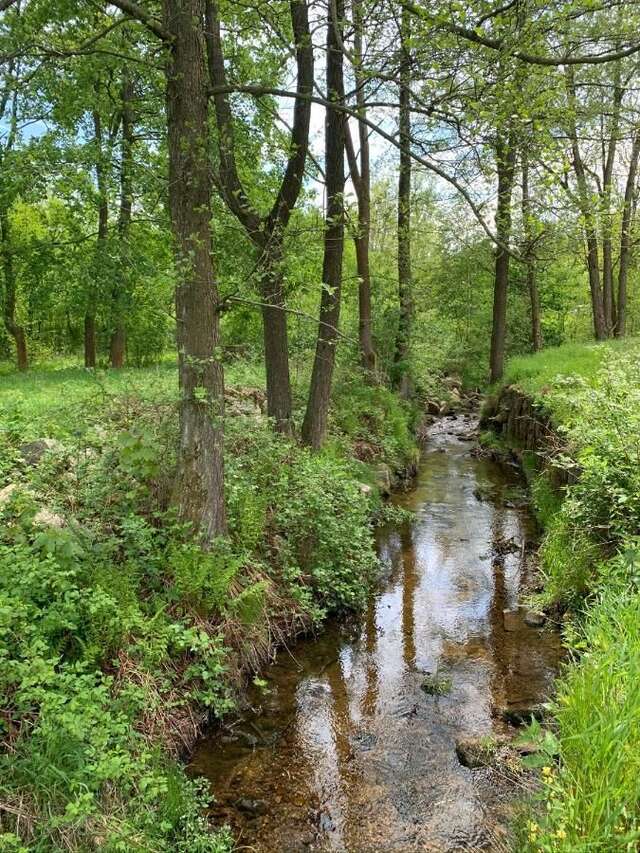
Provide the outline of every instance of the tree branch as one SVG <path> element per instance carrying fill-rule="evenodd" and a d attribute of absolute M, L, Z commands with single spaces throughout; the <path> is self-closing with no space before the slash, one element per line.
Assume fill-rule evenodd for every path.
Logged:
<path fill-rule="evenodd" d="M 162 41 L 169 43 L 171 40 L 171 35 L 153 15 L 133 0 L 110 0 L 111 3 L 116 6 L 127 15 L 141 23 L 151 32 Z"/>

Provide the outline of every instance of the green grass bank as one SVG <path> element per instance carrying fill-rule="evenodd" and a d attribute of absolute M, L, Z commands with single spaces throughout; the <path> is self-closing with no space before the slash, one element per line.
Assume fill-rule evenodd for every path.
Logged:
<path fill-rule="evenodd" d="M 0 738 L 0 851 L 173 851 L 223 853 L 232 847 L 225 829 L 212 830 L 203 816 L 208 792 L 184 774 L 180 761 L 205 721 L 231 711 L 238 686 L 281 640 L 319 624 L 329 613 L 359 607 L 377 570 L 373 534 L 375 520 L 386 514 L 375 483 L 415 461 L 415 411 L 382 387 L 367 387 L 357 375 L 338 376 L 327 448 L 316 455 L 273 433 L 263 413 L 262 376 L 245 365 L 227 370 L 226 481 L 230 536 L 203 554 L 175 518 L 171 505 L 177 426 L 177 376 L 172 361 L 153 368 L 109 372 L 76 370 L 59 363 L 25 375 L 0 374 Z"/>
<path fill-rule="evenodd" d="M 540 460 L 525 452 L 523 460 L 533 474 L 532 490 L 535 507 L 544 529 L 540 560 L 545 585 L 540 603 L 563 614 L 565 641 L 572 654 L 561 676 L 552 709 L 551 736 L 547 736 L 542 801 L 535 803 L 521 838 L 522 851 L 636 851 L 640 842 L 640 523 L 640 342 L 632 340 L 610 344 L 566 346 L 510 361 L 503 386 L 515 386 L 530 398 L 544 419 L 549 419 L 557 438 L 547 450 L 552 459 Z M 571 484 L 560 488 L 548 462 L 572 470 Z"/>

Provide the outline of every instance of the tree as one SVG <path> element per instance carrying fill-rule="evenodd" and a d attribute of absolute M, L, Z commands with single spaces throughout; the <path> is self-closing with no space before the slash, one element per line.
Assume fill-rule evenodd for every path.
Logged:
<path fill-rule="evenodd" d="M 178 471 L 174 494 L 181 519 L 190 523 L 205 545 L 226 531 L 223 449 L 224 382 L 219 347 L 219 300 L 212 256 L 212 237 L 210 228 L 212 183 L 209 156 L 209 83 L 206 64 L 204 22 L 205 0 L 163 0 L 163 23 L 130 0 L 115 0 L 114 5 L 141 22 L 163 45 L 165 52 L 167 131 L 169 155 L 169 207 L 174 243 L 176 278 L 175 298 L 177 326 L 178 370 L 180 393 Z"/>
<path fill-rule="evenodd" d="M 409 11 L 403 6 L 401 14 L 400 37 L 399 103 L 399 132 L 400 146 L 398 190 L 397 237 L 398 267 L 398 290 L 399 314 L 394 356 L 395 384 L 404 398 L 410 395 L 409 351 L 413 309 L 411 255 L 411 179 L 412 165 L 411 142 L 411 58 L 409 45 L 411 36 Z"/>
<path fill-rule="evenodd" d="M 322 446 L 326 432 L 340 313 L 344 238 L 344 199 L 345 177 L 344 163 L 345 115 L 331 104 L 342 105 L 344 101 L 342 20 L 344 15 L 342 0 L 336 0 L 334 7 L 330 2 L 327 17 L 327 98 L 331 103 L 327 106 L 325 121 L 325 158 L 326 208 L 322 281 L 318 331 L 309 394 L 302 429 L 302 441 L 315 450 Z"/>
<path fill-rule="evenodd" d="M 362 0 L 353 0 L 352 5 L 353 29 L 353 52 L 352 56 L 355 82 L 356 109 L 360 118 L 357 123 L 358 132 L 359 152 L 356 154 L 348 123 L 345 121 L 345 142 L 351 178 L 357 198 L 358 210 L 358 219 L 354 237 L 358 278 L 358 325 L 360 352 L 363 368 L 370 377 L 375 370 L 376 358 L 372 335 L 371 296 L 371 277 L 369 252 L 371 225 L 371 179 L 369 129 L 366 123 L 366 77 L 364 73 L 363 42 L 364 21 Z"/>
<path fill-rule="evenodd" d="M 17 318 L 16 295 L 16 281 L 12 242 L 10 215 L 11 206 L 16 196 L 16 187 L 11 181 L 9 173 L 10 162 L 14 154 L 18 131 L 18 102 L 19 66 L 13 58 L 6 66 L 0 94 L 0 122 L 6 126 L 4 137 L 0 146 L 0 252 L 4 285 L 4 325 L 15 342 L 17 367 L 24 372 L 28 367 L 27 345 L 25 329 Z"/>
<path fill-rule="evenodd" d="M 131 252 L 129 247 L 133 201 L 133 180 L 132 176 L 133 156 L 133 148 L 135 140 L 133 103 L 134 95 L 134 84 L 130 74 L 126 68 L 122 75 L 121 98 L 121 144 L 120 167 L 120 205 L 117 228 L 120 260 L 117 279 L 114 283 L 112 291 L 112 328 L 110 340 L 110 361 L 113 368 L 123 368 L 126 348 L 126 322 L 125 318 L 127 291 L 127 281 L 130 275 Z"/>
<path fill-rule="evenodd" d="M 263 217 L 253 206 L 241 181 L 236 162 L 233 121 L 229 101 L 218 8 L 215 0 L 207 0 L 206 6 L 208 63 L 218 132 L 219 168 L 218 186 L 229 209 L 239 220 L 258 252 L 258 273 L 261 289 L 268 413 L 274 420 L 277 431 L 289 434 L 292 430 L 292 412 L 286 308 L 283 281 L 283 240 L 290 217 L 302 187 L 308 144 L 311 104 L 309 97 L 314 89 L 313 53 L 306 0 L 293 0 L 289 3 L 297 72 L 297 95 L 289 145 L 289 156 L 275 200 L 268 214 Z"/>

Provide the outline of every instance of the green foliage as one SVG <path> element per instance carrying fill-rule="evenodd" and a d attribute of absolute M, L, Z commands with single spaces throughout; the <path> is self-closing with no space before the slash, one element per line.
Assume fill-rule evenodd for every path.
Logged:
<path fill-rule="evenodd" d="M 566 643 L 574 650 L 574 658 L 562 674 L 553 706 L 554 734 L 539 730 L 526 732 L 540 740 L 544 807 L 533 811 L 523 834 L 521 848 L 537 852 L 635 850 L 639 844 L 640 770 L 636 746 L 640 733 L 640 561 L 638 550 L 640 480 L 637 463 L 640 449 L 640 376 L 636 341 L 622 344 L 562 348 L 509 365 L 508 376 L 544 404 L 565 440 L 570 457 L 553 460 L 555 465 L 566 465 L 578 479 L 566 488 L 561 505 L 551 469 L 537 474 L 532 487 L 537 513 L 546 530 L 540 554 L 545 582 L 544 600 L 572 607 L 576 614 L 565 630 Z"/>
<path fill-rule="evenodd" d="M 559 752 L 559 763 L 549 754 L 543 771 L 545 809 L 530 819 L 526 849 L 533 851 L 598 851 L 635 850 L 640 842 L 639 810 L 640 806 L 640 758 L 637 748 L 640 729 L 640 598 L 637 588 L 631 590 L 624 584 L 607 584 L 590 608 L 574 639 L 574 644 L 585 650 L 578 663 L 568 668 L 559 684 L 553 710 L 557 729 L 554 752 Z"/>
<path fill-rule="evenodd" d="M 3 822 L 5 849 L 57 850 L 63 842 L 72 849 L 130 850 L 134 844 L 146 850 L 223 851 L 229 848 L 226 832 L 210 833 L 201 814 L 206 799 L 203 790 L 166 757 L 173 724 L 192 706 L 219 717 L 232 708 L 230 654 L 221 637 L 230 623 L 248 646 L 264 629 L 264 617 L 292 611 L 312 621 L 334 611 L 361 606 L 377 567 L 371 524 L 380 503 L 360 487 L 366 468 L 350 454 L 366 436 L 374 450 L 374 460 L 400 466 L 414 453 L 409 431 L 413 412 L 384 389 L 364 390 L 344 417 L 335 417 L 328 449 L 315 454 L 275 434 L 266 420 L 240 416 L 227 418 L 226 467 L 230 536 L 204 551 L 191 541 L 169 505 L 176 436 L 175 366 L 168 364 L 146 369 L 91 373 L 65 368 L 7 377 L 0 412 L 2 481 L 18 485 L 0 509 L 0 694 L 3 698 L 2 736 L 11 746 L 0 762 L 0 799 L 37 817 L 33 824 Z M 32 466 L 25 463 L 20 445 L 47 435 L 61 442 Z M 261 378 L 245 364 L 237 364 L 237 376 L 256 385 Z M 57 526 L 36 522 L 43 509 L 55 514 Z"/>

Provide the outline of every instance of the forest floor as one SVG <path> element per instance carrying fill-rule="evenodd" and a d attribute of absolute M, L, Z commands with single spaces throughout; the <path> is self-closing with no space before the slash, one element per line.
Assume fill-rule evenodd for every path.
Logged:
<path fill-rule="evenodd" d="M 533 851 L 598 851 L 636 850 L 640 841 L 640 754 L 637 749 L 640 731 L 640 342 L 633 340 L 608 344 L 566 346 L 510 361 L 504 386 L 515 386 L 532 399 L 542 417 L 549 420 L 555 434 L 554 444 L 538 455 L 525 451 L 522 458 L 532 477 L 532 491 L 536 512 L 545 532 L 540 553 L 544 588 L 537 596 L 536 604 L 561 617 L 570 658 L 560 679 L 546 730 L 537 730 L 542 746 L 544 791 L 522 828 L 521 849 Z M 556 469 L 570 469 L 572 485 L 559 489 Z"/>
<path fill-rule="evenodd" d="M 206 720 L 224 715 L 233 707 L 239 681 L 258 666 L 280 641 L 318 625 L 327 614 L 361 606 L 377 569 L 373 527 L 389 513 L 380 497 L 417 459 L 414 435 L 418 413 L 382 387 L 368 388 L 357 375 L 341 374 L 337 381 L 329 439 L 322 453 L 312 454 L 295 443 L 274 435 L 263 412 L 262 376 L 241 364 L 227 369 L 226 492 L 231 535 L 204 555 L 177 521 L 171 507 L 177 415 L 176 369 L 170 361 L 155 368 L 89 372 L 60 364 L 24 375 L 3 374 L 0 404 L 0 689 L 3 699 L 0 721 L 4 748 L 0 762 L 0 850 L 226 851 L 231 843 L 226 831 L 212 833 L 203 816 L 204 787 L 186 777 L 179 758 L 191 747 Z"/>

